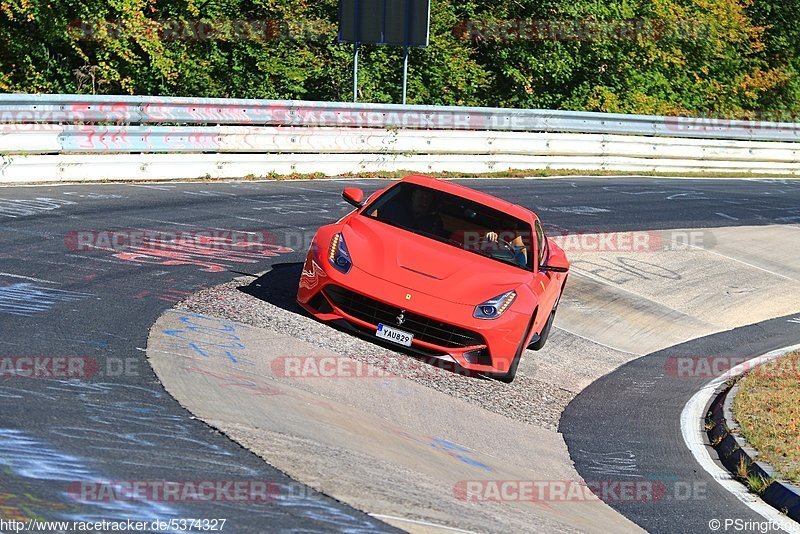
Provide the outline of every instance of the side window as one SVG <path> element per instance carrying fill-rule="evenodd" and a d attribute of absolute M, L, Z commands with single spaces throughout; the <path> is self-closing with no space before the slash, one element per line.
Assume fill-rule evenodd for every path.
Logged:
<path fill-rule="evenodd" d="M 545 260 L 546 246 L 545 237 L 540 223 L 537 219 L 535 222 L 535 229 L 537 245 L 538 261 L 538 266 L 542 265 Z"/>

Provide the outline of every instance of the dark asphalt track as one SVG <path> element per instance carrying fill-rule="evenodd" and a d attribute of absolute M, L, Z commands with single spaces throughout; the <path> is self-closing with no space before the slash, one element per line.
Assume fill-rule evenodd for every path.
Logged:
<path fill-rule="evenodd" d="M 229 280 L 238 271 L 255 273 L 266 270 L 272 262 L 301 261 L 313 230 L 346 214 L 348 207 L 338 196 L 343 186 L 361 183 L 369 193 L 386 182 L 305 182 L 80 185 L 0 188 L 0 358 L 23 356 L 84 356 L 97 362 L 99 374 L 86 379 L 58 380 L 0 376 L 0 514 L 49 519 L 226 518 L 225 532 L 258 532 L 288 529 L 319 531 L 391 530 L 386 525 L 326 497 L 297 497 L 285 489 L 290 480 L 246 451 L 193 418 L 165 393 L 147 364 L 144 352 L 149 326 L 174 302 L 199 289 Z M 513 201 L 539 212 L 547 228 L 574 231 L 602 231 L 793 223 L 800 221 L 800 181 L 725 181 L 616 178 L 468 181 L 464 184 Z M 240 230 L 272 232 L 275 242 L 293 248 L 294 252 L 240 262 L 229 258 L 114 256 L 128 251 L 76 250 L 68 237 L 72 231 L 132 230 Z M 75 501 L 73 482 L 152 480 L 216 481 L 253 479 L 275 481 L 286 490 L 270 502 L 171 502 Z M 676 417 L 691 386 L 685 391 L 668 391 L 651 406 L 663 419 L 663 431 L 679 440 Z M 575 446 L 573 427 L 580 429 L 579 396 L 562 423 L 573 451 Z M 630 398 L 620 389 L 601 390 L 598 382 L 585 393 L 601 395 L 609 411 L 618 398 Z M 619 442 L 627 439 L 617 418 L 605 426 Z M 763 345 L 781 345 L 780 322 Z M 622 510 L 638 521 L 649 510 Z M 642 400 L 619 411 L 633 417 Z M 673 521 L 681 503 L 673 503 L 668 521 Z M 661 465 L 659 472 L 676 472 L 677 466 Z M 586 477 L 581 458 L 577 453 L 578 468 Z M 128 372 L 119 372 L 120 363 L 128 365 Z M 600 447 L 598 435 L 590 443 Z"/>
<path fill-rule="evenodd" d="M 563 435 L 579 474 L 586 481 L 642 481 L 657 483 L 667 490 L 653 502 L 645 499 L 606 499 L 610 505 L 651 533 L 709 532 L 708 521 L 731 519 L 764 523 L 764 519 L 715 482 L 696 462 L 684 443 L 680 425 L 681 412 L 688 401 L 712 376 L 690 377 L 680 376 L 674 363 L 676 359 L 694 356 L 749 359 L 780 348 L 796 344 L 800 338 L 800 325 L 788 322 L 791 317 L 779 318 L 697 339 L 656 352 L 628 363 L 590 385 L 573 400 L 562 415 L 559 430 Z M 755 528 L 741 531 L 753 532 Z"/>

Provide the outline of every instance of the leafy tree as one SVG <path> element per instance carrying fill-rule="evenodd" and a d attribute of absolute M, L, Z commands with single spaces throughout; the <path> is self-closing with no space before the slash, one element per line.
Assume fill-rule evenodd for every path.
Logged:
<path fill-rule="evenodd" d="M 800 27 L 796 23 L 800 0 L 461 0 L 432 0 L 431 46 L 412 50 L 409 72 L 409 103 L 524 107 L 663 114 L 690 113 L 748 117 L 760 110 L 772 113 L 797 111 L 800 106 Z M 337 0 L 111 0 L 89 3 L 72 0 L 0 0 L 0 91 L 205 96 L 349 101 L 352 89 L 352 45 L 336 43 Z M 361 46 L 359 88 L 361 101 L 399 102 L 401 89 L 402 50 L 391 46 Z"/>

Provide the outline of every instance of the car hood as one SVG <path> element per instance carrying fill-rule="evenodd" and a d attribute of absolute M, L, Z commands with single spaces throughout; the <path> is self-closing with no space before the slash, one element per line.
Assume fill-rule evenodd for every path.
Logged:
<path fill-rule="evenodd" d="M 363 216 L 356 216 L 348 220 L 341 230 L 355 267 L 383 280 L 457 304 L 476 305 L 528 282 L 532 279 L 532 273 L 429 238 L 424 237 Z"/>

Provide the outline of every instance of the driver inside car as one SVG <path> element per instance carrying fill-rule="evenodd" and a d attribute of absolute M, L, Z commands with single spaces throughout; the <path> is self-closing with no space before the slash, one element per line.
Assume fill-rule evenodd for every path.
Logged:
<path fill-rule="evenodd" d="M 528 268 L 528 249 L 520 233 L 513 231 L 489 231 L 481 230 L 477 229 L 471 230 L 460 229 L 453 232 L 450 237 L 451 242 L 456 243 L 468 250 L 480 250 L 488 244 L 491 244 L 499 250 L 506 250 L 513 255 L 513 262 L 523 268 Z"/>
<path fill-rule="evenodd" d="M 484 237 L 489 242 L 497 243 L 504 237 L 514 237 L 510 240 L 503 239 L 503 241 L 508 243 L 513 247 L 514 261 L 523 267 L 526 267 L 528 263 L 528 254 L 527 249 L 521 236 L 512 232 L 506 233 L 507 235 L 503 235 L 493 231 L 489 231 Z"/>

